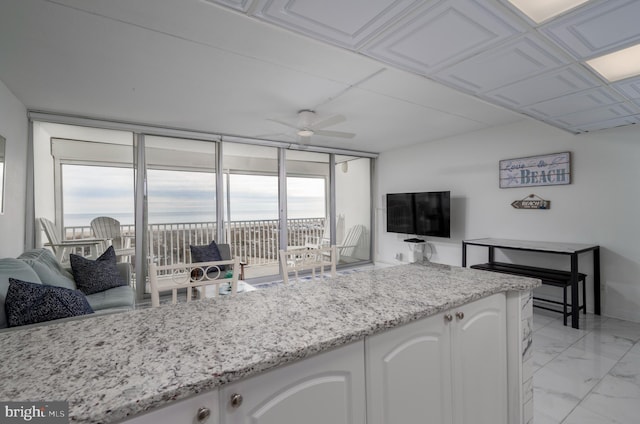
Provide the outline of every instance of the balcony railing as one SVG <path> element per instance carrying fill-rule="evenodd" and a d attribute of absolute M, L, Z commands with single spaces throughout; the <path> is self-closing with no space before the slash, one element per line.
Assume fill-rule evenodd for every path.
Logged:
<path fill-rule="evenodd" d="M 207 244 L 216 238 L 216 222 L 199 222 L 197 223 L 184 223 L 150 224 L 148 233 L 147 258 L 155 262 L 159 265 L 167 265 L 190 262 L 189 246 Z M 233 256 L 239 256 L 240 260 L 250 265 L 263 265 L 277 263 L 279 246 L 279 220 L 252 220 L 250 221 L 232 221 L 225 227 L 227 241 L 230 245 Z M 299 246 L 304 245 L 306 237 L 323 237 L 325 225 L 325 218 L 287 219 L 288 239 L 288 246 Z M 66 239 L 72 239 L 92 237 L 91 228 L 86 226 L 64 228 Z M 123 234 L 134 235 L 134 225 L 124 225 L 120 228 Z"/>

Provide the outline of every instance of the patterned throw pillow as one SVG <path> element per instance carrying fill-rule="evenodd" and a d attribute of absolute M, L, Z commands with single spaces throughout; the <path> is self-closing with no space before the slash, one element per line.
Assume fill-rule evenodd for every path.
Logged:
<path fill-rule="evenodd" d="M 213 241 L 208 245 L 190 245 L 192 263 L 203 262 L 208 262 L 219 261 L 223 260 L 221 254 L 217 245 L 215 241 Z M 227 269 L 226 265 L 222 265 L 220 270 L 223 271 Z"/>
<path fill-rule="evenodd" d="M 87 295 L 107 290 L 115 287 L 124 286 L 128 284 L 121 275 L 117 268 L 115 251 L 111 245 L 100 257 L 95 260 L 91 260 L 75 254 L 70 254 L 70 262 L 75 282 L 77 288 Z"/>
<path fill-rule="evenodd" d="M 9 327 L 25 325 L 81 315 L 90 314 L 94 312 L 83 293 L 79 291 L 61 287 L 38 284 L 9 278 L 9 286 L 5 301 L 7 319 Z"/>

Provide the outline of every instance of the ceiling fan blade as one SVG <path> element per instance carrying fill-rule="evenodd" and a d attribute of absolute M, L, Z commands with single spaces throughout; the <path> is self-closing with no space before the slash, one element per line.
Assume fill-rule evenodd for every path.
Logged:
<path fill-rule="evenodd" d="M 275 119 L 267 118 L 267 120 L 292 128 L 297 130 L 298 128 L 297 126 L 290 123 L 285 122 L 280 120 Z"/>
<path fill-rule="evenodd" d="M 349 139 L 354 138 L 356 134 L 352 133 L 336 131 L 320 130 L 314 132 L 315 135 L 321 136 L 334 137 L 341 138 L 345 138 Z"/>
<path fill-rule="evenodd" d="M 346 121 L 346 117 L 342 115 L 333 115 L 328 117 L 319 119 L 311 124 L 311 127 L 315 130 L 320 129 Z"/>

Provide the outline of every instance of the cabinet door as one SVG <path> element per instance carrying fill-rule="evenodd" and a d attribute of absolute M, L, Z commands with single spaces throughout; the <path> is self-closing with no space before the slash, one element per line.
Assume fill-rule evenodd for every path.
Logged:
<path fill-rule="evenodd" d="M 449 326 L 445 324 L 444 314 L 438 314 L 385 332 L 371 337 L 366 340 L 368 424 L 437 423 L 451 423 L 451 417 L 450 335 Z"/>
<path fill-rule="evenodd" d="M 205 393 L 169 404 L 141 415 L 132 418 L 123 422 L 126 424 L 217 424 L 219 416 L 218 399 L 218 390 L 212 390 Z"/>
<path fill-rule="evenodd" d="M 221 424 L 365 424 L 365 416 L 364 342 L 360 341 L 253 377 L 224 386 L 220 389 Z M 232 406 L 231 398 L 237 394 L 243 397 L 240 406 Z"/>
<path fill-rule="evenodd" d="M 506 304 L 505 295 L 501 293 L 453 309 L 452 337 L 454 404 L 454 423 L 459 424 L 475 424 L 479 423 L 506 424 L 507 420 L 507 372 L 506 349 Z"/>

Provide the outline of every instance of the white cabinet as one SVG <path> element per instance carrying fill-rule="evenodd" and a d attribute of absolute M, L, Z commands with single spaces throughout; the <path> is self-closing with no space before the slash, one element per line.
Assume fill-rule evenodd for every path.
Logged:
<path fill-rule="evenodd" d="M 466 424 L 478 423 L 507 424 L 506 302 L 504 294 L 498 294 L 459 307 L 391 330 L 368 338 L 366 344 L 368 424 L 425 423 L 443 423 Z"/>
<path fill-rule="evenodd" d="M 126 424 L 218 424 L 219 413 L 218 402 L 218 390 L 212 390 L 202 394 L 182 400 L 170 403 L 167 406 L 159 408 L 125 421 Z"/>
<path fill-rule="evenodd" d="M 506 302 L 504 294 L 498 294 L 462 306 L 452 311 L 453 320 L 449 325 L 452 335 L 452 357 L 454 412 L 454 423 L 459 424 L 486 423 L 498 424 L 507 423 L 507 343 Z"/>
<path fill-rule="evenodd" d="M 221 424 L 292 424 L 296 423 L 313 424 L 365 424 L 365 409 L 364 343 L 360 341 L 261 374 L 220 387 Z"/>

